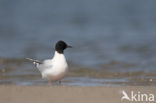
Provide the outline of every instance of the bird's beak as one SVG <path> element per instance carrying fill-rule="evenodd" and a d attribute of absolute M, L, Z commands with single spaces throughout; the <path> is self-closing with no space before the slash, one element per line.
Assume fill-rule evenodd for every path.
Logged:
<path fill-rule="evenodd" d="M 72 48 L 72 46 L 68 45 L 67 48 Z"/>

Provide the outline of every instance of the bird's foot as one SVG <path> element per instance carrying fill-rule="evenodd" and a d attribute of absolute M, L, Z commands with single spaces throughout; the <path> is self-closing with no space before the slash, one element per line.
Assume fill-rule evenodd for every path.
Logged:
<path fill-rule="evenodd" d="M 55 82 L 57 86 L 61 86 L 61 84 L 62 86 L 61 81 L 57 81 Z"/>

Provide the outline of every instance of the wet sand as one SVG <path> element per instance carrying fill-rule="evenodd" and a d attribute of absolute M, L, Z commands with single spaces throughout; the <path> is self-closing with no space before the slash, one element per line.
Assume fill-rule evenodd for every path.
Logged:
<path fill-rule="evenodd" d="M 156 97 L 156 87 L 154 86 L 144 86 L 146 87 L 140 86 L 134 86 L 116 87 L 91 87 L 67 86 L 24 86 L 6 85 L 1 85 L 0 88 L 0 101 L 3 103 L 123 103 L 121 102 L 121 98 L 122 96 L 121 91 L 124 90 L 130 95 L 129 93 L 133 90 L 137 94 L 139 90 L 141 95 L 141 93 L 151 93 L 155 95 Z M 124 103 L 128 103 L 129 102 L 125 100 Z M 156 101 L 152 102 L 153 103 Z"/>

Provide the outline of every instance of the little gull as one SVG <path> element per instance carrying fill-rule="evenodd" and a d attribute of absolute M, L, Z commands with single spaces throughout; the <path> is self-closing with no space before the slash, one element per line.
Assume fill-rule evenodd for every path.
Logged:
<path fill-rule="evenodd" d="M 52 59 L 47 59 L 42 62 L 39 61 L 34 59 L 28 58 L 25 59 L 32 61 L 38 69 L 40 72 L 42 76 L 42 78 L 48 80 L 48 84 L 50 85 L 52 80 L 53 81 L 59 81 L 59 83 L 61 83 L 61 79 L 65 76 L 68 70 L 68 65 L 66 59 L 64 55 L 64 50 L 67 48 L 71 48 L 73 47 L 68 45 L 63 41 L 61 40 L 57 42 L 55 47 L 55 51 L 54 55 Z"/>

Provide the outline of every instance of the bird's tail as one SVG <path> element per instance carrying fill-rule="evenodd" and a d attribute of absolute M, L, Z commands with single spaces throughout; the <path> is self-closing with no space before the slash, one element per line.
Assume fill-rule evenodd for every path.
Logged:
<path fill-rule="evenodd" d="M 41 64 L 41 62 L 37 60 L 29 58 L 24 58 L 26 59 L 32 62 L 33 62 L 34 65 L 37 66 L 40 64 Z"/>

